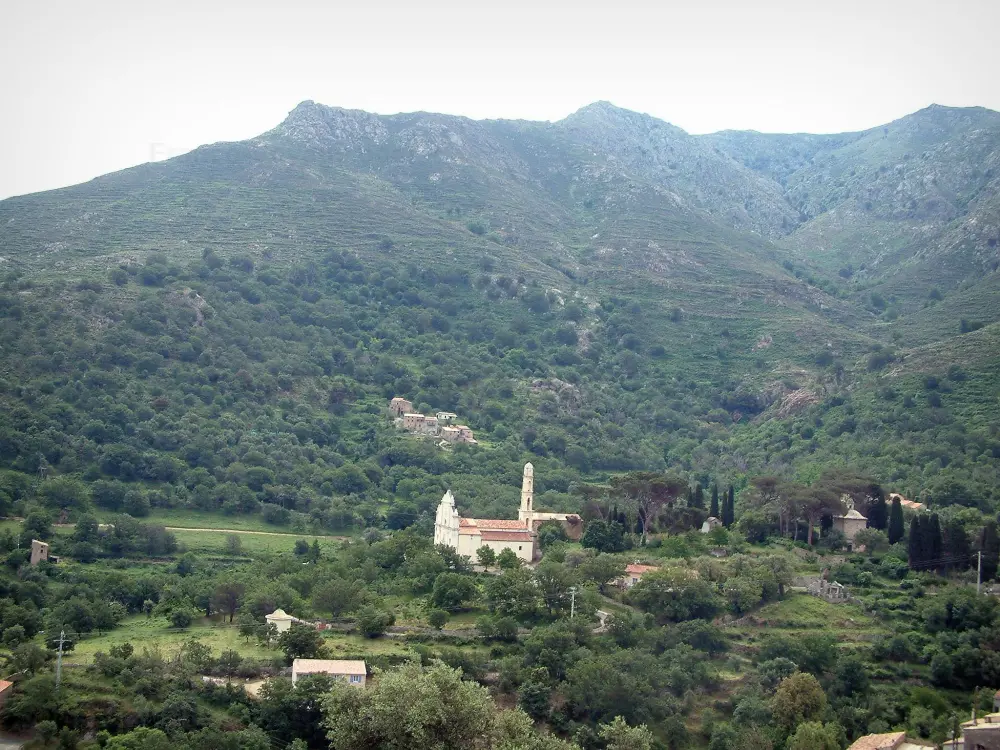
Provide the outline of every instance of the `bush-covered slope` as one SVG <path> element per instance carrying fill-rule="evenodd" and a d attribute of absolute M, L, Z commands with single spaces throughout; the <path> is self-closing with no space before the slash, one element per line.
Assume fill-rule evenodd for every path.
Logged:
<path fill-rule="evenodd" d="M 375 522 L 401 527 L 426 516 L 447 484 L 477 513 L 512 514 L 522 461 L 536 461 L 543 504 L 575 509 L 571 483 L 629 469 L 670 467 L 740 483 L 749 472 L 809 472 L 826 461 L 846 461 L 919 493 L 945 473 L 987 503 L 996 483 L 996 399 L 989 395 L 993 360 L 966 361 L 967 341 L 982 341 L 992 353 L 991 328 L 958 338 L 942 320 L 996 298 L 988 277 L 967 290 L 947 288 L 938 299 L 885 300 L 868 281 L 825 275 L 825 264 L 768 241 L 787 216 L 774 175 L 791 183 L 802 170 L 756 174 L 716 146 L 652 119 L 598 104 L 561 123 L 482 122 L 425 114 L 382 117 L 304 103 L 280 127 L 249 142 L 208 146 L 176 159 L 120 172 L 73 188 L 0 202 L 0 251 L 7 272 L 2 287 L 0 461 L 47 484 L 62 476 L 81 481 L 47 495 L 54 509 L 93 501 L 110 508 L 170 505 L 244 513 L 264 508 L 275 522 L 308 517 L 326 529 L 344 529 Z M 457 411 L 475 431 L 482 445 L 448 452 L 394 431 L 383 410 L 391 395 L 410 396 L 421 409 Z M 785 163 L 816 162 L 868 135 L 801 140 Z M 5 493 L 8 504 L 24 493 L 24 482 L 11 477 Z M 919 379 L 942 370 L 944 388 L 928 389 Z M 993 319 L 986 310 L 966 327 Z M 906 312 L 891 323 L 893 304 Z M 951 380 L 953 363 L 966 378 Z"/>

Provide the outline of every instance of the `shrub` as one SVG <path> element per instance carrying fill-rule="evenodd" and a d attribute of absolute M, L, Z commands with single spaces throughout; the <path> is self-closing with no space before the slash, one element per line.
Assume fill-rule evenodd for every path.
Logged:
<path fill-rule="evenodd" d="M 448 613 L 440 609 L 434 609 L 429 612 L 427 618 L 429 624 L 434 628 L 438 630 L 442 629 L 448 620 Z"/>
<path fill-rule="evenodd" d="M 193 621 L 193 617 L 191 612 L 185 609 L 180 609 L 172 611 L 169 618 L 172 628 L 184 629 L 189 627 Z"/>

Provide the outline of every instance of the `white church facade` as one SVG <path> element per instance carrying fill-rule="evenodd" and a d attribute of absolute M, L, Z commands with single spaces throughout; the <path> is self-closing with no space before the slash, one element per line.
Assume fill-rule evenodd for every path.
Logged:
<path fill-rule="evenodd" d="M 498 554 L 505 549 L 510 549 L 518 558 L 530 563 L 535 557 L 536 539 L 535 532 L 539 524 L 546 521 L 557 521 L 566 524 L 582 526 L 578 515 L 559 513 L 539 513 L 534 510 L 533 495 L 533 464 L 525 463 L 522 482 L 521 501 L 517 520 L 464 518 L 459 515 L 452 492 L 447 491 L 437 509 L 434 539 L 435 545 L 441 544 L 452 547 L 461 555 L 476 559 L 477 550 L 483 546 L 489 546 Z"/>

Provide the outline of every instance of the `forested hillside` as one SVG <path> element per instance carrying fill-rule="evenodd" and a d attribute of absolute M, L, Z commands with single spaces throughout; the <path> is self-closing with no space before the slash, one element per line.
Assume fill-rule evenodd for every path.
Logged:
<path fill-rule="evenodd" d="M 895 729 L 936 743 L 959 733 L 980 685 L 1000 686 L 1000 606 L 989 592 L 1000 558 L 1000 272 L 999 114 L 933 107 L 871 131 L 838 135 L 690 134 L 654 118 L 598 102 L 559 122 L 478 121 L 425 113 L 381 116 L 304 102 L 274 129 L 246 142 L 217 144 L 65 189 L 0 201 L 0 577 L 0 655 L 9 681 L 0 720 L 35 749 L 190 750 L 409 748 L 508 750 L 840 750 L 858 736 Z M 450 488 L 464 517 L 515 518 L 524 462 L 534 463 L 535 508 L 581 514 L 583 538 L 571 542 L 558 522 L 538 529 L 536 565 L 484 545 L 473 560 L 433 541 L 434 507 Z M 455 412 L 478 442 L 450 444 L 398 428 L 387 407 L 399 395 L 423 413 Z M 295 658 L 364 660 L 365 688 L 317 676 L 288 680 Z M 285 633 L 264 618 L 282 608 Z"/>
<path fill-rule="evenodd" d="M 531 458 L 552 506 L 572 508 L 571 483 L 631 469 L 673 469 L 742 486 L 754 472 L 809 476 L 827 461 L 843 461 L 909 496 L 990 507 L 997 484 L 996 301 L 995 112 L 932 108 L 868 133 L 818 137 L 727 133 L 697 138 L 655 119 L 596 103 L 559 123 L 483 122 L 426 114 L 385 117 L 303 103 L 278 128 L 250 142 L 206 146 L 182 157 L 113 174 L 80 186 L 0 202 L 0 252 L 4 256 L 1 460 L 25 476 L 72 484 L 79 501 L 118 510 L 124 502 L 245 513 L 264 506 L 279 521 L 301 512 L 327 530 L 383 523 L 395 505 L 397 523 L 426 514 L 445 485 L 454 485 L 477 512 L 511 514 L 520 463 Z M 481 448 L 446 453 L 396 434 L 382 415 L 392 395 L 407 395 L 423 408 L 458 411 L 483 440 Z M 861 196 L 871 204 L 864 222 L 844 207 Z M 887 171 L 911 175 L 893 192 Z M 831 257 L 825 248 L 839 242 L 854 249 Z M 7 507 L 21 495 L 12 478 Z M 924 267 L 934 284 L 912 281 Z M 60 496 L 51 507 L 75 506 Z"/>

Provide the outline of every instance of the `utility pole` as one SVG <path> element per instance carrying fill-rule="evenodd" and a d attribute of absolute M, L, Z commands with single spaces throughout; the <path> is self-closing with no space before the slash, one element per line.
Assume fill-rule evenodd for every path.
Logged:
<path fill-rule="evenodd" d="M 61 674 L 63 650 L 65 639 L 65 632 L 63 629 L 60 633 L 58 645 L 57 661 L 55 685 L 57 691 L 58 690 L 61 682 Z"/>
<path fill-rule="evenodd" d="M 571 619 L 573 619 L 575 615 L 575 595 L 577 590 L 576 586 L 570 586 L 569 590 L 571 594 Z"/>
<path fill-rule="evenodd" d="M 981 566 L 982 560 L 982 551 L 980 550 L 977 554 L 978 559 L 977 566 L 977 595 L 980 594 L 982 574 Z"/>

